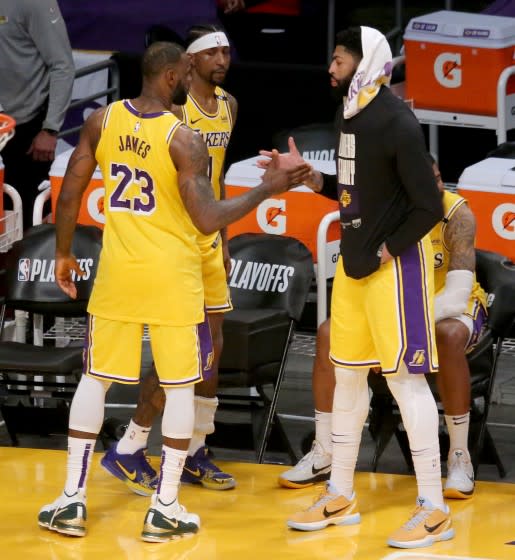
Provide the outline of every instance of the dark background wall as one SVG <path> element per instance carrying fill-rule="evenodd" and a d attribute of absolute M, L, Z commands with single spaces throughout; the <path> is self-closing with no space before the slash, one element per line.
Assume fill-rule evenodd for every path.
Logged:
<path fill-rule="evenodd" d="M 327 27 L 327 2 L 303 0 L 301 16 L 297 17 L 243 14 L 222 18 L 236 49 L 234 60 L 226 82 L 226 89 L 236 96 L 239 103 L 239 115 L 228 153 L 227 164 L 256 155 L 259 149 L 272 147 L 274 135 L 282 131 L 315 122 L 332 122 L 337 105 L 331 96 L 327 71 L 328 59 L 328 34 L 334 35 L 334 30 Z M 403 1 L 402 21 L 397 25 L 394 0 L 370 1 L 348 0 L 336 0 L 335 30 L 351 25 L 369 25 L 377 28 L 386 34 L 390 32 L 393 54 L 398 54 L 404 29 L 411 18 L 445 8 L 444 0 Z M 497 144 L 495 132 L 491 130 L 466 129 L 455 127 L 439 127 L 440 165 L 445 182 L 456 182 L 464 168 L 484 158 Z M 116 55 L 121 64 L 122 97 L 137 96 L 141 82 L 139 71 L 139 53 L 121 53 Z M 478 0 L 455 0 L 452 8 L 457 11 L 480 12 L 492 3 Z M 265 27 L 285 29 L 283 34 L 265 34 L 260 31 Z M 509 140 L 515 139 L 514 131 L 510 131 Z"/>

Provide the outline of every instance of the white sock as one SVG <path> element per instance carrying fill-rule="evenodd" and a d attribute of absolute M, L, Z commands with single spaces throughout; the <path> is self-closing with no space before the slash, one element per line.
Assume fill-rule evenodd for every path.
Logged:
<path fill-rule="evenodd" d="M 419 496 L 430 501 L 433 506 L 446 512 L 442 492 L 440 455 L 439 442 L 431 447 L 416 450 L 410 445 L 416 476 L 418 492 Z"/>
<path fill-rule="evenodd" d="M 193 456 L 201 447 L 205 446 L 206 435 L 198 432 L 194 431 L 191 438 L 188 451 L 188 456 Z"/>
<path fill-rule="evenodd" d="M 333 403 L 332 424 L 332 461 L 330 482 L 332 490 L 343 495 L 348 499 L 352 499 L 353 493 L 353 482 L 355 469 L 364 423 L 367 417 L 369 408 L 369 397 L 367 379 L 367 375 L 364 371 L 351 370 L 335 367 L 336 384 Z"/>
<path fill-rule="evenodd" d="M 332 413 L 319 411 L 315 409 L 315 438 L 322 447 L 326 453 L 331 454 L 332 452 L 332 442 L 331 438 L 332 422 Z"/>
<path fill-rule="evenodd" d="M 70 497 L 78 493 L 86 493 L 86 484 L 95 445 L 95 439 L 84 439 L 72 437 L 68 437 L 67 477 L 64 490 L 65 496 Z"/>
<path fill-rule="evenodd" d="M 449 455 L 453 450 L 458 449 L 462 450 L 468 454 L 468 438 L 470 417 L 470 413 L 468 411 L 466 414 L 456 415 L 444 415 L 449 435 L 450 442 Z"/>
<path fill-rule="evenodd" d="M 400 409 L 402 420 L 408 436 L 416 477 L 419 496 L 428 500 L 437 508 L 445 509 L 442 490 L 438 428 L 439 424 L 437 407 L 433 396 L 424 375 L 418 374 L 409 374 L 404 363 L 397 375 L 387 377 L 387 383 Z"/>
<path fill-rule="evenodd" d="M 139 426 L 131 419 L 129 424 L 122 438 L 118 441 L 116 449 L 117 453 L 122 454 L 135 454 L 138 450 L 147 448 L 148 439 L 151 428 Z"/>
<path fill-rule="evenodd" d="M 161 506 L 159 509 L 167 516 L 167 507 L 169 508 L 168 515 L 175 509 L 173 506 L 178 494 L 178 490 L 181 476 L 187 455 L 187 451 L 178 450 L 165 445 L 163 445 L 162 450 L 161 466 L 159 480 L 156 492 Z"/>

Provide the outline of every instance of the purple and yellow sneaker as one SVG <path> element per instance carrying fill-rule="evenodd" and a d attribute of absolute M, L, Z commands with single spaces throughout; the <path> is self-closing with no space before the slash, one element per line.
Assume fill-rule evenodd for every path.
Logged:
<path fill-rule="evenodd" d="M 116 444 L 113 444 L 105 454 L 101 460 L 101 465 L 113 475 L 123 481 L 134 493 L 145 496 L 151 496 L 154 492 L 157 486 L 158 480 L 158 476 L 156 472 L 152 467 L 146 457 L 143 450 L 139 450 L 133 454 L 119 454 L 116 450 Z"/>
<path fill-rule="evenodd" d="M 187 456 L 180 482 L 192 484 L 200 484 L 206 488 L 214 490 L 227 490 L 235 487 L 236 482 L 233 476 L 223 471 L 210 461 L 207 447 L 203 446 L 192 456 Z"/>

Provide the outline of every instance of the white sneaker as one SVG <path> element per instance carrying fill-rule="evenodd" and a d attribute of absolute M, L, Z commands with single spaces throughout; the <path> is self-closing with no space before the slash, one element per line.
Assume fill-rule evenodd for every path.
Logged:
<path fill-rule="evenodd" d="M 278 479 L 279 485 L 289 488 L 302 488 L 307 487 L 321 481 L 325 481 L 330 479 L 332 455 L 326 452 L 317 440 L 315 440 L 310 451 L 291 469 L 281 474 Z"/>
<path fill-rule="evenodd" d="M 86 506 L 86 499 L 84 491 L 78 491 L 70 497 L 64 493 L 53 502 L 42 507 L 38 515 L 38 523 L 40 527 L 63 534 L 80 537 L 86 535 L 86 521 L 87 517 Z"/>
<path fill-rule="evenodd" d="M 196 514 L 190 513 L 175 500 L 172 506 L 164 506 L 160 501 L 158 495 L 154 494 L 151 499 L 151 506 L 148 511 L 145 518 L 143 530 L 141 536 L 143 541 L 150 542 L 165 542 L 187 536 L 197 533 L 200 527 L 200 517 Z"/>
<path fill-rule="evenodd" d="M 468 451 L 459 449 L 455 449 L 450 452 L 447 465 L 447 478 L 444 487 L 444 497 L 448 498 L 463 499 L 467 499 L 472 497 L 474 490 L 474 472 Z"/>

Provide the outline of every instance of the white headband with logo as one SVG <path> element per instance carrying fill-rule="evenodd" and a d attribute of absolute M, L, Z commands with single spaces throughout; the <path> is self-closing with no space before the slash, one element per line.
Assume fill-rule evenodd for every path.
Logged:
<path fill-rule="evenodd" d="M 222 47 L 229 46 L 229 42 L 227 37 L 224 32 L 217 31 L 202 36 L 191 43 L 188 47 L 186 52 L 192 54 L 205 50 L 212 48 Z"/>

